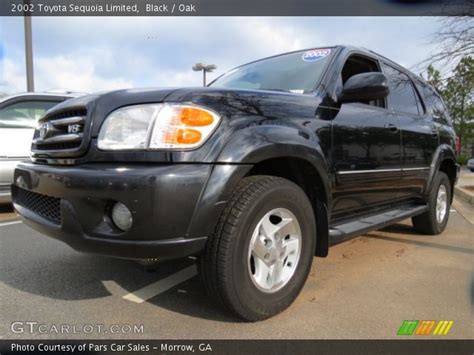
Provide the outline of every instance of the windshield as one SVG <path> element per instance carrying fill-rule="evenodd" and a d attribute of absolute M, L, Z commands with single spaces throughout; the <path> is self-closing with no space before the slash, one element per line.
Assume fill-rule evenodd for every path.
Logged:
<path fill-rule="evenodd" d="M 22 102 L 18 102 L 7 106 L 0 109 L 0 128 L 34 128 L 39 118 L 50 108 L 58 104 L 58 102 L 46 101 L 24 101 Z"/>
<path fill-rule="evenodd" d="M 319 81 L 334 51 L 334 48 L 322 48 L 296 52 L 265 59 L 245 65 L 232 70 L 215 80 L 210 86 L 215 87 L 243 89 L 273 90 L 297 93 L 307 93 L 312 92 Z"/>

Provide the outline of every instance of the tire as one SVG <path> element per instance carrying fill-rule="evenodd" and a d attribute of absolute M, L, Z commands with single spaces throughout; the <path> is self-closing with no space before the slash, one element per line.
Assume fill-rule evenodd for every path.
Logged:
<path fill-rule="evenodd" d="M 433 184 L 433 187 L 428 198 L 428 210 L 422 214 L 412 218 L 413 225 L 416 231 L 423 234 L 432 235 L 437 235 L 441 233 L 445 230 L 448 221 L 452 194 L 450 181 L 447 175 L 442 172 L 438 172 Z M 443 194 L 443 190 L 445 193 L 445 198 L 446 202 L 442 210 L 444 214 L 440 220 L 439 217 L 437 209 L 438 204 L 437 203 L 438 194 Z"/>
<path fill-rule="evenodd" d="M 316 224 L 311 204 L 303 190 L 290 181 L 278 177 L 266 176 L 253 176 L 242 179 L 223 210 L 214 233 L 208 240 L 205 251 L 199 261 L 200 274 L 210 296 L 217 298 L 225 307 L 239 317 L 247 321 L 257 321 L 271 317 L 285 310 L 296 298 L 304 285 L 310 271 L 315 249 Z M 275 234 L 275 238 L 267 238 L 271 233 L 263 233 L 286 223 L 285 229 L 280 229 L 281 235 Z M 287 256 L 282 256 L 279 245 L 285 245 Z M 266 265 L 274 262 L 273 269 Z"/>

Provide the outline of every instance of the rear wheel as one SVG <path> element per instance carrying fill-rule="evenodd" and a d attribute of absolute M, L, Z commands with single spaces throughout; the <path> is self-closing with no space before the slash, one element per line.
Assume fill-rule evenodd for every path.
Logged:
<path fill-rule="evenodd" d="M 413 225 L 416 231 L 424 234 L 435 235 L 440 234 L 446 227 L 449 217 L 449 213 L 452 193 L 451 186 L 448 176 L 443 172 L 438 172 L 434 182 L 433 188 L 428 199 L 428 211 L 418 216 L 413 217 L 412 220 Z"/>
<path fill-rule="evenodd" d="M 210 295 L 215 297 L 236 315 L 248 321 L 255 321 L 268 318 L 286 309 L 298 295 L 306 280 L 311 266 L 315 248 L 316 227 L 312 207 L 305 193 L 295 184 L 285 179 L 268 176 L 253 176 L 242 180 L 226 206 L 218 223 L 215 233 L 209 238 L 206 250 L 200 261 L 200 272 Z"/>

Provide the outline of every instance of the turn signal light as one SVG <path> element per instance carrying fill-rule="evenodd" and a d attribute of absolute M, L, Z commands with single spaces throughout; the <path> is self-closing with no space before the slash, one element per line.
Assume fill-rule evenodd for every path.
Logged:
<path fill-rule="evenodd" d="M 216 113 L 208 109 L 192 104 L 164 104 L 156 116 L 149 143 L 149 149 L 178 149 L 195 148 L 202 144 L 212 134 L 219 122 L 220 118 Z"/>
<path fill-rule="evenodd" d="M 198 108 L 192 107 L 185 107 L 180 110 L 180 119 L 182 123 L 187 126 L 206 126 L 210 125 L 214 122 L 214 118 L 210 112 Z"/>
<path fill-rule="evenodd" d="M 163 142 L 167 144 L 187 144 L 191 145 L 200 142 L 202 136 L 201 132 L 194 129 L 185 128 L 187 129 L 181 128 L 183 129 L 171 129 L 166 132 L 163 137 Z"/>
<path fill-rule="evenodd" d="M 193 144 L 198 143 L 201 139 L 202 135 L 199 131 L 191 129 L 179 129 L 177 133 L 177 143 L 184 144 Z"/>

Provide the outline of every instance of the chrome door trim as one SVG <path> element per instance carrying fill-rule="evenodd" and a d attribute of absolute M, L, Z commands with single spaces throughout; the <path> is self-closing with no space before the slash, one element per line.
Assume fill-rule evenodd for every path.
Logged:
<path fill-rule="evenodd" d="M 416 168 L 402 168 L 402 171 L 418 171 L 428 170 L 432 169 L 429 167 L 418 167 Z"/>
<path fill-rule="evenodd" d="M 339 171 L 338 174 L 343 175 L 356 174 L 375 173 L 394 172 L 400 172 L 403 170 L 400 168 L 398 169 L 381 169 L 361 170 L 357 170 L 343 171 Z"/>
<path fill-rule="evenodd" d="M 340 171 L 339 170 L 338 174 L 343 175 L 356 174 L 377 173 L 394 172 L 415 171 L 419 171 L 428 170 L 431 168 L 429 167 L 418 167 L 416 168 L 408 168 L 388 169 L 381 169 L 361 170 Z"/>

